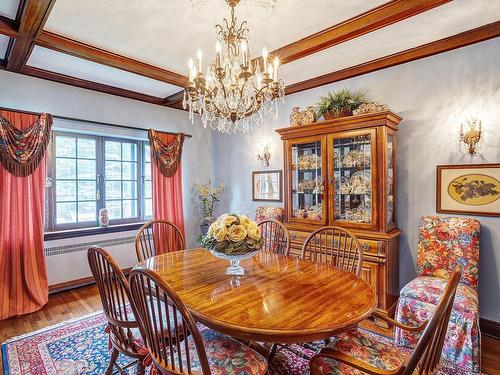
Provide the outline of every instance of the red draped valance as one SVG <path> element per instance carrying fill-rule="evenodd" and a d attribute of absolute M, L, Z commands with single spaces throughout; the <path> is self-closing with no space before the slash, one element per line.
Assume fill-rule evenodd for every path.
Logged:
<path fill-rule="evenodd" d="M 176 172 L 180 163 L 183 144 L 185 137 L 186 136 L 182 133 L 175 134 L 172 140 L 167 143 L 162 140 L 157 133 L 162 133 L 156 131 L 153 129 L 149 129 L 148 134 L 151 150 L 152 159 L 157 166 L 161 174 L 167 177 L 173 176 Z"/>
<path fill-rule="evenodd" d="M 44 157 L 46 148 L 50 138 L 50 132 L 52 124 L 52 115 L 44 113 L 39 116 L 38 120 L 26 128 L 22 130 L 4 117 L 0 115 L 0 162 L 9 173 L 19 177 L 25 177 L 31 175 L 37 168 Z"/>

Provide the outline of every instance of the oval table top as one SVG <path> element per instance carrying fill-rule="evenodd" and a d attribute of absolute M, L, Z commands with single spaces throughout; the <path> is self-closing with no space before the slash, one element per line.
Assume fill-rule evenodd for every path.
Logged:
<path fill-rule="evenodd" d="M 377 297 L 371 286 L 360 278 L 350 273 L 336 269 L 331 266 L 291 257 L 262 252 L 249 260 L 240 261 L 245 270 L 245 276 L 229 276 L 224 273 L 230 262 L 214 257 L 208 250 L 200 248 L 163 254 L 139 263 L 136 267 L 144 267 L 155 271 L 178 293 L 193 315 L 195 319 L 210 328 L 237 338 L 257 341 L 287 343 L 297 343 L 329 338 L 368 317 L 377 306 Z"/>

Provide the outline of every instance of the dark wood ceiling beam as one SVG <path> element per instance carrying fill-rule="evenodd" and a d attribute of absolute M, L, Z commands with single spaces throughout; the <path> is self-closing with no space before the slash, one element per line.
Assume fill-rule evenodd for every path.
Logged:
<path fill-rule="evenodd" d="M 390 67 L 431 56 L 480 42 L 500 36 L 500 20 L 468 31 L 464 32 L 417 47 L 400 52 L 364 63 L 307 80 L 287 86 L 285 91 L 287 95 L 347 79 Z"/>
<path fill-rule="evenodd" d="M 162 98 L 140 93 L 133 91 L 90 81 L 65 75 L 58 73 L 52 72 L 38 68 L 27 66 L 22 68 L 20 73 L 31 76 L 65 84 L 95 91 L 137 100 L 154 104 L 163 105 L 163 100 Z"/>
<path fill-rule="evenodd" d="M 17 37 L 18 33 L 15 21 L 13 21 L 9 19 L 2 16 L 0 16 L 0 34 L 10 37 Z"/>
<path fill-rule="evenodd" d="M 182 90 L 167 97 L 163 99 L 163 103 L 167 106 L 172 108 L 183 109 L 182 104 L 182 102 L 184 94 L 184 90 Z"/>
<path fill-rule="evenodd" d="M 7 69 L 14 71 L 20 71 L 28 59 L 32 49 L 34 41 L 42 29 L 46 21 L 55 2 L 55 0 L 27 0 L 24 5 L 19 21 L 18 20 L 19 26 L 18 34 L 13 44 L 8 57 L 7 58 Z"/>
<path fill-rule="evenodd" d="M 300 40 L 280 48 L 271 52 L 271 54 L 279 56 L 281 63 L 285 64 L 290 62 L 318 52 L 322 50 L 358 37 L 411 17 L 449 2 L 453 0 L 393 0 L 357 16 Z"/>
<path fill-rule="evenodd" d="M 188 78 L 180 74 L 119 55 L 69 38 L 46 31 L 42 31 L 36 40 L 36 44 L 40 46 L 68 54 L 80 58 L 140 75 L 163 82 L 182 87 L 187 83 Z"/>

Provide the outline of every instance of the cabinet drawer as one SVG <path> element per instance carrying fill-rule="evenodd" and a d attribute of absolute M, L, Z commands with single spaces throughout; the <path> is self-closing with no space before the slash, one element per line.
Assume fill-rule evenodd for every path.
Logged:
<path fill-rule="evenodd" d="M 379 255 L 383 254 L 383 243 L 379 241 L 364 239 L 359 239 L 360 243 L 361 243 L 362 249 L 364 254 L 370 254 Z"/>

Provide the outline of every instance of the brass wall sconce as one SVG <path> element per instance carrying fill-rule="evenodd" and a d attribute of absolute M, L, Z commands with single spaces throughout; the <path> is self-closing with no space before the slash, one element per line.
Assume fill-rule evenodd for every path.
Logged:
<path fill-rule="evenodd" d="M 481 138 L 482 126 L 481 121 L 476 119 L 471 119 L 466 121 L 465 131 L 464 128 L 463 123 L 461 123 L 460 128 L 460 142 L 467 146 L 467 151 L 471 156 L 476 154 L 476 147 Z"/>
<path fill-rule="evenodd" d="M 258 150 L 257 158 L 260 162 L 261 161 L 262 166 L 269 167 L 270 164 L 269 161 L 271 157 L 271 154 L 267 145 L 262 149 L 264 150 Z"/>

